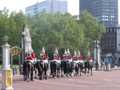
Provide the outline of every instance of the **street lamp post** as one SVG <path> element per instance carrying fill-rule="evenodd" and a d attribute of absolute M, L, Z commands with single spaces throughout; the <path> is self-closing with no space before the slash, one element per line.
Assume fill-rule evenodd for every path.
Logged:
<path fill-rule="evenodd" d="M 101 61 L 100 48 L 100 44 L 99 46 L 100 42 L 97 40 L 95 40 L 94 43 L 94 59 L 96 63 L 95 62 L 96 66 L 96 70 L 99 70 L 101 65 Z"/>
<path fill-rule="evenodd" d="M 2 68 L 2 86 L 1 90 L 13 90 L 13 86 L 12 88 L 13 82 L 13 76 L 12 69 L 10 67 L 10 45 L 8 43 L 8 38 L 6 35 L 3 40 L 4 40 L 5 43 L 4 44 L 2 47 L 2 59 L 3 63 Z"/>
<path fill-rule="evenodd" d="M 24 36 L 24 32 L 22 32 L 22 59 L 21 63 L 23 63 L 25 58 L 25 45 Z"/>
<path fill-rule="evenodd" d="M 22 74 L 22 68 L 23 68 L 22 64 L 24 63 L 25 57 L 25 38 L 24 40 L 25 35 L 24 28 L 26 26 L 23 26 L 23 31 L 21 33 L 21 47 L 22 51 L 21 55 L 20 68 L 20 74 Z"/>

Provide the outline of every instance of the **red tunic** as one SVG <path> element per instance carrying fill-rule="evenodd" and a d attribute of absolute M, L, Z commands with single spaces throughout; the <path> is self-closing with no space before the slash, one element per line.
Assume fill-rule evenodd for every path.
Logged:
<path fill-rule="evenodd" d="M 31 55 L 27 55 L 26 57 L 25 55 L 25 60 L 28 61 L 33 61 L 34 60 Z"/>
<path fill-rule="evenodd" d="M 88 62 L 89 61 L 92 60 L 93 62 L 93 58 L 91 56 L 87 57 Z"/>
<path fill-rule="evenodd" d="M 73 61 L 76 61 L 77 60 L 77 56 L 73 56 Z"/>
<path fill-rule="evenodd" d="M 34 52 L 31 54 L 32 58 L 36 58 L 36 54 Z"/>
<path fill-rule="evenodd" d="M 83 56 L 82 55 L 78 57 L 78 60 L 83 60 Z"/>
<path fill-rule="evenodd" d="M 66 59 L 72 59 L 72 56 L 70 55 L 66 57 L 68 58 Z"/>

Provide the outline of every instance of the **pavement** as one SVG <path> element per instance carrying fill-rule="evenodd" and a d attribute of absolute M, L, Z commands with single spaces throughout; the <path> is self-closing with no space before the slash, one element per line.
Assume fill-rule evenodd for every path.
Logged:
<path fill-rule="evenodd" d="M 13 86 L 14 90 L 120 90 L 120 70 L 115 69 L 113 70 L 108 72 L 102 71 L 94 71 L 93 76 L 87 75 L 78 76 L 70 78 L 69 76 L 69 78 L 67 77 L 56 79 L 40 80 L 35 79 L 34 81 L 30 81 L 30 82 L 23 81 L 23 80 L 22 76 L 16 75 L 14 77 L 14 82 Z"/>

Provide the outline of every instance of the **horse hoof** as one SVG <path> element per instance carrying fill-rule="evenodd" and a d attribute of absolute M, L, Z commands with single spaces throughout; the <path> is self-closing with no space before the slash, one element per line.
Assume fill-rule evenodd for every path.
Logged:
<path fill-rule="evenodd" d="M 30 81 L 35 81 L 33 79 Z"/>
<path fill-rule="evenodd" d="M 47 79 L 48 78 L 44 79 L 47 80 Z"/>
<path fill-rule="evenodd" d="M 42 78 L 39 78 L 39 80 L 42 80 Z"/>
<path fill-rule="evenodd" d="M 29 80 L 26 81 L 29 82 Z"/>
<path fill-rule="evenodd" d="M 37 79 L 37 77 L 34 78 Z"/>
<path fill-rule="evenodd" d="M 44 79 L 47 80 L 47 77 Z"/>

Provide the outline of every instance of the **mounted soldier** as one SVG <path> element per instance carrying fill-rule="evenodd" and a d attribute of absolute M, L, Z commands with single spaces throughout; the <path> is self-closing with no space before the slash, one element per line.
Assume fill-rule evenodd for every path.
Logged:
<path fill-rule="evenodd" d="M 41 69 L 40 72 L 42 72 L 38 74 L 40 74 L 40 79 L 39 77 L 40 80 L 45 79 L 47 79 L 48 75 L 47 76 L 48 66 L 48 56 L 47 51 L 46 53 L 44 46 L 41 51 L 40 55 L 41 61 L 40 59 L 39 68 Z"/>
<path fill-rule="evenodd" d="M 40 53 L 40 59 L 36 61 L 35 66 L 36 70 L 35 74 L 39 73 L 38 74 L 39 80 L 41 80 L 45 78 L 46 79 L 47 79 L 47 75 L 48 63 L 48 56 L 45 51 L 44 47 L 43 47 Z M 34 77 L 37 78 L 37 76 Z"/>
<path fill-rule="evenodd" d="M 85 61 L 83 57 L 83 54 L 82 56 L 79 50 L 78 53 L 78 57 L 79 63 L 80 75 L 80 77 L 82 73 L 85 65 L 84 66 Z"/>
<path fill-rule="evenodd" d="M 56 47 L 53 55 L 53 60 L 51 60 L 50 64 L 51 70 L 51 74 L 54 79 L 56 77 L 54 76 L 59 77 L 60 77 L 60 72 L 61 64 L 61 60 L 59 59 L 61 59 L 59 55 L 58 50 Z"/>
<path fill-rule="evenodd" d="M 62 56 L 63 58 L 61 61 L 61 71 L 62 75 L 60 76 L 64 76 L 67 72 L 67 66 L 66 68 L 67 64 L 66 66 L 67 60 L 67 56 L 68 58 L 67 51 L 65 48 L 64 53 Z"/>
<path fill-rule="evenodd" d="M 90 69 L 91 73 L 92 76 L 92 74 L 93 62 L 93 58 L 92 58 L 90 50 L 88 50 L 88 53 L 85 64 L 84 63 L 85 67 L 85 72 L 86 74 L 88 69 L 88 74 Z"/>

